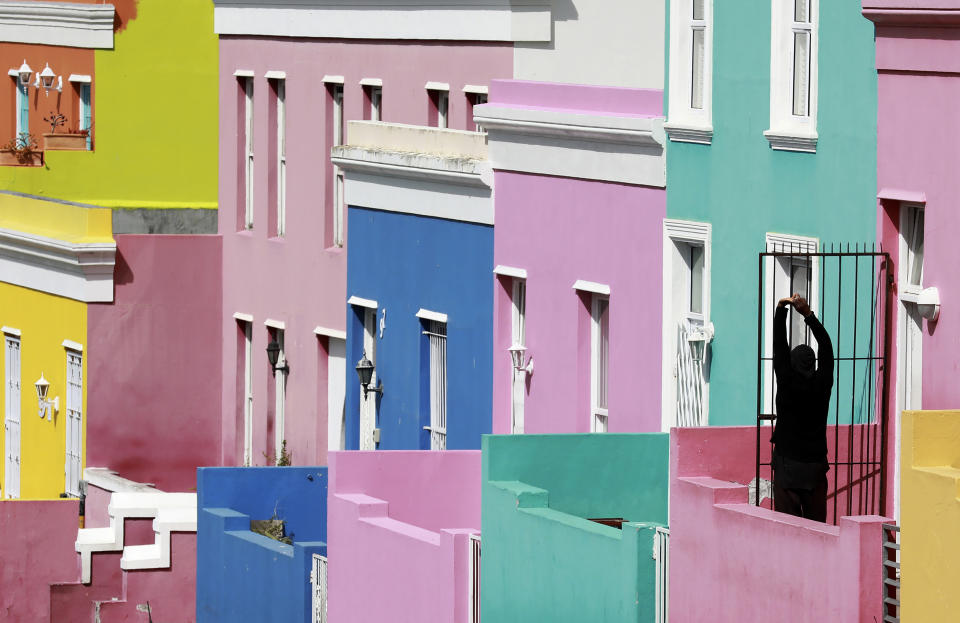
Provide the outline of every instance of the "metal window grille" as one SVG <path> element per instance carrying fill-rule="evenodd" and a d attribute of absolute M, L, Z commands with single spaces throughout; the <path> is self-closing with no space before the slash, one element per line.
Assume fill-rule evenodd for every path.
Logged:
<path fill-rule="evenodd" d="M 312 585 L 312 623 L 326 623 L 327 619 L 327 567 L 328 561 L 326 557 L 315 553 L 312 560 L 312 570 L 310 576 L 310 581 Z"/>
<path fill-rule="evenodd" d="M 481 564 L 481 536 L 477 534 L 471 534 L 470 537 L 471 587 L 470 600 L 471 606 L 471 614 L 470 623 L 480 623 L 480 592 L 481 586 L 480 582 Z"/>
<path fill-rule="evenodd" d="M 66 437 L 65 493 L 73 497 L 81 496 L 82 462 L 82 356 L 79 352 L 67 351 L 67 385 L 66 408 L 67 418 Z"/>
<path fill-rule="evenodd" d="M 703 421 L 704 405 L 704 378 L 702 361 L 698 361 L 694 359 L 690 344 L 689 337 L 694 328 L 686 321 L 681 321 L 678 325 L 676 356 L 677 382 L 677 425 L 681 427 L 690 427 L 706 425 Z"/>
<path fill-rule="evenodd" d="M 6 365 L 5 436 L 5 479 L 4 488 L 6 498 L 20 498 L 20 450 L 21 446 L 20 433 L 20 415 L 21 411 L 20 394 L 21 373 L 20 368 L 20 339 L 8 336 L 5 341 Z"/>
<path fill-rule="evenodd" d="M 882 524 L 883 538 L 883 552 L 882 556 L 883 572 L 883 585 L 882 589 L 883 607 L 883 623 L 900 623 L 900 586 L 901 582 L 900 565 L 900 545 L 899 541 L 900 527 L 894 524 Z"/>
<path fill-rule="evenodd" d="M 820 308 L 814 311 L 831 337 L 834 351 L 834 376 L 828 424 L 833 426 L 828 443 L 828 523 L 836 524 L 840 516 L 859 514 L 883 514 L 886 504 L 886 454 L 889 366 L 890 306 L 894 269 L 890 257 L 876 246 L 846 244 L 816 253 L 811 247 L 801 248 L 778 245 L 759 254 L 756 482 L 761 483 L 763 477 L 772 476 L 770 462 L 761 461 L 761 445 L 768 442 L 777 418 L 774 407 L 775 375 L 766 372 L 772 368 L 772 353 L 764 353 L 765 334 L 771 332 L 778 292 L 807 292 Z M 807 265 L 811 270 L 778 272 L 777 263 L 783 261 L 790 266 Z M 790 335 L 791 345 L 813 340 L 805 326 L 804 335 Z M 755 488 L 754 504 L 761 505 L 760 487 Z M 805 275 L 806 284 L 794 283 L 797 274 Z M 790 279 L 790 284 L 778 283 L 777 279 Z M 765 298 L 763 288 L 772 283 Z"/>
<path fill-rule="evenodd" d="M 428 330 L 424 332 L 429 341 L 430 424 L 427 428 L 430 432 L 430 450 L 446 450 L 447 416 L 447 328 L 446 323 L 435 321 L 429 321 Z"/>
<path fill-rule="evenodd" d="M 669 619 L 669 539 L 670 533 L 668 528 L 658 526 L 654 535 L 653 552 L 653 558 L 655 562 L 655 623 L 666 623 Z"/>

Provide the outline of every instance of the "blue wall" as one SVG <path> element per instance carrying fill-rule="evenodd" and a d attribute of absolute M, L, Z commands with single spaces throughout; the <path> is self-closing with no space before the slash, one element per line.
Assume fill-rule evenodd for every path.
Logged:
<path fill-rule="evenodd" d="M 199 468 L 198 476 L 197 593 L 197 618 L 199 622 L 274 621 L 310 621 L 312 597 L 309 577 L 314 553 L 326 555 L 326 505 L 328 481 L 326 467 L 242 467 L 238 468 Z M 275 514 L 286 521 L 286 533 L 294 539 L 293 545 L 284 544 L 249 531 L 250 519 L 269 519 Z"/>
<path fill-rule="evenodd" d="M 379 449 L 429 449 L 429 433 L 422 428 L 430 423 L 427 337 L 422 334 L 425 324 L 415 315 L 420 308 L 447 314 L 447 415 L 447 448 L 452 449 L 480 449 L 480 435 L 491 432 L 492 384 L 493 230 L 491 226 L 352 207 L 348 211 L 348 267 L 347 294 L 378 301 L 378 323 L 384 309 L 387 315 L 382 339 L 377 331 L 377 374 L 385 388 L 379 403 L 378 426 L 381 430 Z M 347 316 L 346 448 L 359 448 L 359 380 L 353 368 L 362 355 L 363 332 L 362 309 L 350 307 Z"/>

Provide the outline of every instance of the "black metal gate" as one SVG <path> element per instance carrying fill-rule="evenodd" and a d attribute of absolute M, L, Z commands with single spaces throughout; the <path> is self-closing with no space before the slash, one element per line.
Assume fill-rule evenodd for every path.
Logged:
<path fill-rule="evenodd" d="M 754 504 L 761 505 L 764 500 L 761 483 L 772 481 L 770 453 L 764 451 L 776 424 L 775 402 L 776 388 L 772 362 L 772 322 L 777 300 L 797 292 L 805 297 L 831 337 L 835 356 L 834 381 L 828 424 L 828 523 L 836 524 L 841 515 L 884 514 L 886 503 L 886 482 L 887 426 L 893 266 L 889 254 L 874 245 L 842 245 L 818 252 L 811 244 L 778 244 L 759 254 L 756 474 Z M 809 330 L 792 310 L 788 327 L 788 339 L 792 347 L 812 340 Z M 767 497 L 772 501 L 773 494 L 771 486 Z"/>

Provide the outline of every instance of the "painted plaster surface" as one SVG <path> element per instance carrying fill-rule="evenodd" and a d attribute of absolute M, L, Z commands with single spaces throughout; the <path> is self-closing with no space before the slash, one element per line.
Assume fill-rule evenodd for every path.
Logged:
<path fill-rule="evenodd" d="M 198 470 L 198 506 L 196 620 L 203 622 L 251 620 L 264 621 L 308 621 L 310 617 L 311 595 L 309 580 L 313 554 L 326 555 L 327 499 L 327 467 L 245 468 L 202 468 Z M 269 519 L 275 516 L 286 521 L 286 533 L 295 541 L 289 546 L 250 531 L 250 520 Z"/>
<path fill-rule="evenodd" d="M 960 603 L 956 590 L 958 572 L 955 562 L 960 551 L 960 535 L 955 528 L 960 522 L 960 500 L 957 496 L 960 479 L 960 411 L 904 411 L 902 417 L 901 518 L 901 620 L 935 621 L 955 619 Z"/>
<path fill-rule="evenodd" d="M 881 524 L 890 520 L 876 515 L 842 517 L 837 527 L 783 514 L 748 503 L 748 487 L 728 480 L 734 464 L 746 468 L 747 433 L 756 429 L 746 427 L 730 429 L 674 429 L 671 441 L 670 510 L 670 621 L 762 621 L 775 611 L 784 621 L 853 621 L 868 623 L 881 619 Z M 736 443 L 736 431 L 742 432 L 742 443 Z M 717 578 L 736 578 L 728 583 Z"/>
<path fill-rule="evenodd" d="M 550 4 L 553 22 L 552 36 L 549 42 L 517 42 L 514 52 L 514 77 L 518 79 L 596 85 L 662 89 L 664 81 L 664 3 L 657 0 L 552 0 Z"/>
<path fill-rule="evenodd" d="M 496 171 L 495 175 L 497 224 L 494 233 L 494 264 L 527 270 L 526 317 L 526 354 L 534 358 L 535 368 L 528 381 L 525 398 L 525 433 L 584 432 L 590 431 L 590 297 L 571 288 L 578 279 L 610 285 L 609 431 L 614 432 L 654 431 L 660 429 L 660 267 L 662 262 L 660 225 L 665 214 L 665 192 L 654 188 Z M 510 280 L 498 280 L 494 289 L 494 349 L 493 433 L 509 433 L 511 418 L 511 360 L 507 350 L 511 343 Z"/>
<path fill-rule="evenodd" d="M 469 534 L 480 532 L 480 453 L 476 451 L 425 452 L 331 452 L 331 483 L 329 517 L 329 616 L 331 621 L 461 621 L 469 618 Z"/>
<path fill-rule="evenodd" d="M 216 208 L 217 142 L 217 38 L 213 31 L 213 4 L 186 0 L 142 0 L 134 7 L 127 1 L 116 3 L 123 28 L 114 35 L 114 49 L 96 50 L 90 60 L 65 57 L 59 66 L 50 61 L 53 69 L 64 76 L 64 94 L 73 89 L 66 80 L 70 73 L 93 74 L 92 91 L 94 134 L 93 151 L 47 152 L 44 167 L 0 167 L 0 186 L 7 189 L 116 208 Z M 46 116 L 56 95 L 39 95 L 39 116 Z M 74 123 L 76 114 L 65 96 L 61 108 Z M 47 62 L 48 54 L 35 47 L 37 59 L 30 67 Z M 53 59 L 66 53 L 50 47 Z M 175 32 L 177 45 L 169 45 L 171 32 Z M 182 91 L 182 96 L 169 96 Z"/>
<path fill-rule="evenodd" d="M 292 368 L 287 380 L 285 436 L 295 464 L 326 463 L 328 400 L 325 387 L 318 391 L 317 379 L 327 376 L 325 350 L 313 331 L 316 326 L 346 331 L 346 250 L 332 246 L 332 166 L 325 158 L 318 164 L 317 153 L 328 154 L 332 136 L 332 111 L 326 86 L 317 79 L 325 75 L 344 76 L 344 121 L 364 118 L 364 97 L 360 79 L 379 78 L 383 81 L 383 121 L 423 125 L 427 122 L 429 98 L 424 86 L 430 80 L 450 84 L 449 126 L 455 129 L 473 129 L 463 85 L 486 84 L 494 77 L 509 77 L 512 70 L 512 46 L 501 44 L 443 44 L 223 38 L 220 44 L 220 136 L 236 138 L 242 97 L 234 70 L 254 71 L 255 212 L 253 230 L 243 230 L 243 210 L 237 140 L 221 141 L 220 231 L 224 236 L 224 265 L 232 267 L 224 277 L 223 368 L 223 443 L 225 465 L 242 461 L 242 415 L 237 371 L 238 329 L 232 313 L 253 315 L 254 391 L 254 461 L 261 464 L 263 452 L 273 454 L 273 381 L 264 353 L 269 337 L 263 323 L 268 318 L 285 322 L 285 349 Z M 270 124 L 269 117 L 270 88 L 263 76 L 267 71 L 286 71 L 287 167 L 286 205 L 287 235 L 281 238 L 270 236 L 269 165 Z"/>
<path fill-rule="evenodd" d="M 51 500 L 47 501 L 0 501 L 0 534 L 5 535 L 0 540 L 0 584 L 5 588 L 0 593 L 0 611 L 6 621 L 50 621 L 51 607 L 50 583 L 76 582 L 80 572 L 80 561 L 73 548 L 78 526 L 78 500 Z M 65 620 L 82 620 L 80 617 Z"/>
<path fill-rule="evenodd" d="M 555 621 L 560 620 L 654 621 L 655 566 L 651 554 L 655 526 L 667 524 L 668 434 L 649 434 L 547 435 L 484 436 L 483 444 L 483 477 L 481 599 L 483 617 L 495 620 Z M 591 522 L 587 518 L 624 518 L 628 521 L 621 530 Z"/>
<path fill-rule="evenodd" d="M 756 328 L 758 252 L 762 252 L 767 231 L 816 237 L 822 242 L 872 242 L 876 239 L 875 226 L 877 94 L 872 32 L 855 2 L 820 2 L 818 110 L 816 154 L 773 151 L 762 133 L 769 128 L 770 76 L 770 6 L 728 5 L 714 15 L 713 144 L 707 145 L 670 142 L 667 169 L 668 184 L 667 217 L 712 223 L 711 319 L 717 334 L 711 345 L 709 424 L 741 424 L 756 421 Z M 748 30 L 757 36 L 739 36 Z"/>
<path fill-rule="evenodd" d="M 102 390 L 90 393 L 88 416 L 88 465 L 109 468 L 132 480 L 152 483 L 167 491 L 190 491 L 196 486 L 195 467 L 219 463 L 220 366 L 221 244 L 220 236 L 156 236 L 118 235 L 114 304 L 91 304 L 88 309 L 90 349 L 84 353 L 89 372 L 86 382 Z"/>
<path fill-rule="evenodd" d="M 430 433 L 422 427 L 430 425 L 430 383 L 428 338 L 423 333 L 430 325 L 416 316 L 420 308 L 447 314 L 447 449 L 480 449 L 480 435 L 490 432 L 491 395 L 492 285 L 494 229 L 490 226 L 350 207 L 348 294 L 378 301 L 378 321 L 385 310 L 385 329 L 376 336 L 376 374 L 387 388 L 378 402 L 378 423 L 381 433 L 379 449 L 430 449 Z M 348 308 L 346 427 L 347 449 L 359 448 L 360 383 L 353 369 L 363 352 L 363 308 Z"/>
<path fill-rule="evenodd" d="M 67 356 L 63 341 L 70 340 L 88 347 L 88 304 L 22 287 L 0 282 L 0 325 L 20 330 L 20 490 L 20 499 L 56 499 L 65 489 L 65 463 L 67 424 L 66 408 Z M 50 384 L 48 398 L 60 397 L 60 411 L 50 420 L 38 418 L 38 404 L 34 383 L 43 374 Z M 85 382 L 83 388 L 83 440 L 87 430 L 87 392 L 89 384 Z M 85 380 L 90 369 L 85 351 L 82 366 Z M 0 363 L 0 370 L 6 379 L 6 357 Z M 6 461 L 0 463 L 0 473 L 5 479 Z M 8 389 L 5 383 L 0 392 L 5 399 Z M 81 467 L 88 462 L 86 453 L 81 459 Z M 9 493 L 3 490 L 3 498 Z"/>

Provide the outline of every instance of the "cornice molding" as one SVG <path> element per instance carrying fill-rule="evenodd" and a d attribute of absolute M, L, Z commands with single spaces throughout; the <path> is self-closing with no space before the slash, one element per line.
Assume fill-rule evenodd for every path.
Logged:
<path fill-rule="evenodd" d="M 490 167 L 483 161 L 439 156 L 434 155 L 387 151 L 350 146 L 337 146 L 332 148 L 332 162 L 346 172 L 353 171 L 370 174 L 458 185 L 490 188 L 491 182 L 486 174 Z"/>
<path fill-rule="evenodd" d="M 816 149 L 818 140 L 818 136 L 808 136 L 783 132 L 776 132 L 768 129 L 764 134 L 772 149 L 783 151 L 791 151 L 811 153 L 816 153 Z"/>
<path fill-rule="evenodd" d="M 370 39 L 463 40 L 517 42 L 547 42 L 551 40 L 552 18 L 550 0 L 214 0 L 214 31 L 221 35 Z"/>
<path fill-rule="evenodd" d="M 664 130 L 671 142 L 680 142 L 701 144 L 712 145 L 713 127 L 702 127 L 678 123 L 664 123 Z"/>
<path fill-rule="evenodd" d="M 7 42 L 101 49 L 112 49 L 114 45 L 114 6 L 110 4 L 87 4 L 44 2 L 7 1 L 0 3 L 0 40 Z"/>
<path fill-rule="evenodd" d="M 960 8 L 923 8 L 911 9 L 895 7 L 863 6 L 862 13 L 864 17 L 878 25 L 889 26 L 960 26 Z"/>
<path fill-rule="evenodd" d="M 84 302 L 113 302 L 113 273 L 115 264 L 116 246 L 115 242 L 87 243 L 76 243 L 0 228 L 0 272 L 4 282 Z"/>

